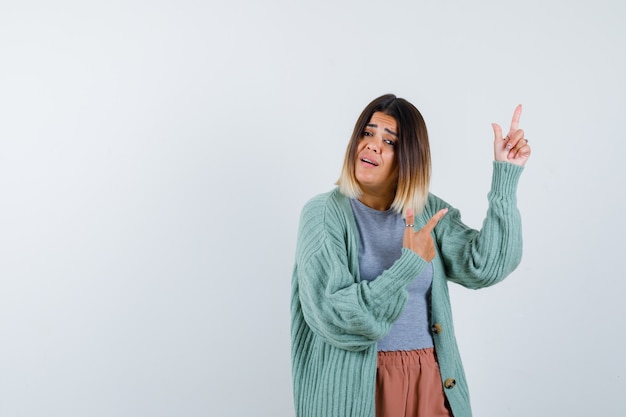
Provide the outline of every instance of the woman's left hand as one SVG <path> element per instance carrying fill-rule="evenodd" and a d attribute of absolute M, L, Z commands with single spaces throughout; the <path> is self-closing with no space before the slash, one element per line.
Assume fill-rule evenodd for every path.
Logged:
<path fill-rule="evenodd" d="M 501 127 L 497 123 L 492 123 L 494 134 L 494 157 L 496 161 L 506 161 L 520 166 L 524 166 L 530 157 L 531 149 L 528 144 L 528 140 L 524 138 L 524 131 L 519 128 L 519 121 L 522 110 L 521 104 L 516 107 L 508 134 L 503 139 Z"/>

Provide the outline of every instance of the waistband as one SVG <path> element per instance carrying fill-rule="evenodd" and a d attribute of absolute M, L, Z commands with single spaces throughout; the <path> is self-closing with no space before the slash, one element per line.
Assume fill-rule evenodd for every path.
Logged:
<path fill-rule="evenodd" d="M 378 351 L 378 366 L 401 366 L 420 365 L 434 363 L 438 363 L 436 357 L 434 348 L 429 348 L 406 351 Z"/>

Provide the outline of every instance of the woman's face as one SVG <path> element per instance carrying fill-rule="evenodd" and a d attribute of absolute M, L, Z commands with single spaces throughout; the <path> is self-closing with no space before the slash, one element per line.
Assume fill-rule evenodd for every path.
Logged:
<path fill-rule="evenodd" d="M 395 193 L 398 174 L 398 169 L 395 154 L 395 149 L 398 138 L 397 122 L 394 117 L 379 112 L 375 112 L 366 126 L 357 147 L 357 158 L 355 166 L 355 176 L 364 194 L 380 195 L 384 194 Z"/>

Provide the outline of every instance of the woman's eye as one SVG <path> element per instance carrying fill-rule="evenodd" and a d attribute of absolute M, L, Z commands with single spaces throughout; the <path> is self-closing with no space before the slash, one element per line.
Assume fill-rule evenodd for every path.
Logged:
<path fill-rule="evenodd" d="M 365 131 L 364 131 L 362 135 L 363 136 L 373 136 L 371 132 Z"/>
<path fill-rule="evenodd" d="M 392 146 L 395 146 L 396 142 L 395 144 L 395 141 L 387 139 L 385 139 L 384 142 Z"/>

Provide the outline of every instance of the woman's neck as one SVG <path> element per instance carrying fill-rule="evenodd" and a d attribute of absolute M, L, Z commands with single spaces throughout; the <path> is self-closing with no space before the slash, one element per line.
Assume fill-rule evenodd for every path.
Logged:
<path fill-rule="evenodd" d="M 385 211 L 389 209 L 393 201 L 395 194 L 383 193 L 385 194 L 365 193 L 365 192 L 357 199 L 362 203 L 367 206 L 373 209 L 381 211 Z"/>

